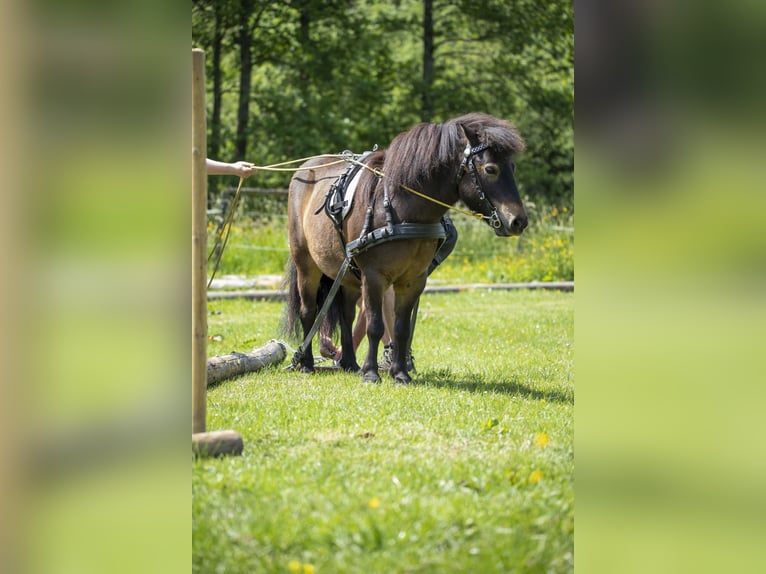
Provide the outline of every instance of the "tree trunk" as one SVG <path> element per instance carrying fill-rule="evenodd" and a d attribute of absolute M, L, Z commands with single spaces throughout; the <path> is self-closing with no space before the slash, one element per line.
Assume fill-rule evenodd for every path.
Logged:
<path fill-rule="evenodd" d="M 434 39 L 433 16 L 433 0 L 424 0 L 423 33 L 423 68 L 421 102 L 421 121 L 430 122 L 433 116 L 433 112 L 432 89 L 434 77 Z"/>
<path fill-rule="evenodd" d="M 221 8 L 215 2 L 213 6 L 214 28 L 213 40 L 211 48 L 212 53 L 211 64 L 212 90 L 212 111 L 209 121 L 209 133 L 207 151 L 208 157 L 218 160 L 225 159 L 220 156 L 221 148 L 221 118 L 222 96 L 222 76 L 221 63 L 225 25 Z M 208 209 L 212 208 L 221 186 L 221 178 L 211 178 L 208 183 Z"/>
<path fill-rule="evenodd" d="M 239 17 L 240 21 L 239 36 L 240 58 L 240 75 L 239 98 L 237 117 L 237 130 L 235 140 L 235 156 L 234 161 L 247 160 L 247 145 L 249 121 L 249 110 L 252 68 L 252 30 L 250 22 L 253 9 L 253 0 L 242 0 Z"/>
<path fill-rule="evenodd" d="M 298 40 L 301 50 L 298 61 L 298 81 L 301 98 L 300 107 L 300 112 L 308 118 L 311 111 L 311 76 L 310 69 L 313 56 L 310 38 L 311 22 L 312 18 L 310 2 L 301 2 L 297 7 L 300 12 L 299 17 Z"/>
<path fill-rule="evenodd" d="M 208 141 L 208 154 L 211 158 L 220 160 L 221 118 L 222 96 L 222 72 L 221 68 L 222 48 L 225 27 L 220 7 L 217 4 L 213 4 L 214 16 L 214 34 L 212 46 L 212 67 L 211 71 L 212 81 L 212 111 L 209 122 L 210 132 L 210 137 Z"/>

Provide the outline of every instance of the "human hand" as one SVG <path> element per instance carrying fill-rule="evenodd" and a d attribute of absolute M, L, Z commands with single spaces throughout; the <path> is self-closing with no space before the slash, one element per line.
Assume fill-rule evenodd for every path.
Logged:
<path fill-rule="evenodd" d="M 253 164 L 248 162 L 240 161 L 233 164 L 235 170 L 235 174 L 242 178 L 246 178 L 256 173 L 257 167 Z"/>

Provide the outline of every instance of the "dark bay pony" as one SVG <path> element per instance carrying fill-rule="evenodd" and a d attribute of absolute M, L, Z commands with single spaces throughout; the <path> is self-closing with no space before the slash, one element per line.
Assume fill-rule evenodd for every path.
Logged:
<path fill-rule="evenodd" d="M 506 121 L 482 113 L 470 113 L 439 124 L 422 123 L 396 137 L 387 150 L 374 152 L 362 160 L 369 169 L 360 170 L 354 202 L 340 228 L 336 228 L 324 210 L 325 197 L 333 183 L 348 167 L 344 165 L 326 166 L 334 159 L 316 158 L 307 161 L 291 180 L 288 203 L 291 273 L 289 277 L 288 328 L 297 334 L 299 318 L 305 337 L 311 329 L 318 311 L 320 286 L 337 278 L 346 257 L 346 245 L 374 229 L 420 227 L 433 229 L 448 209 L 460 200 L 476 214 L 480 214 L 499 237 L 520 235 L 529 222 L 515 183 L 513 156 L 524 149 L 524 142 L 515 128 Z M 439 237 L 415 237 L 407 233 L 392 237 L 352 256 L 360 276 L 346 272 L 333 303 L 338 315 L 343 353 L 339 365 L 346 370 L 359 371 L 352 343 L 352 328 L 358 297 L 362 296 L 366 308 L 368 352 L 361 370 L 365 382 L 379 382 L 377 357 L 379 344 L 384 332 L 382 309 L 383 293 L 392 285 L 395 293 L 394 355 L 389 374 L 399 383 L 409 383 L 411 379 L 406 369 L 405 355 L 410 345 L 412 309 L 425 287 L 428 267 L 438 246 Z M 310 340 L 300 360 L 300 370 L 310 372 L 315 368 Z M 438 202 L 416 195 L 413 190 Z M 382 171 L 384 176 L 374 173 L 373 168 Z"/>

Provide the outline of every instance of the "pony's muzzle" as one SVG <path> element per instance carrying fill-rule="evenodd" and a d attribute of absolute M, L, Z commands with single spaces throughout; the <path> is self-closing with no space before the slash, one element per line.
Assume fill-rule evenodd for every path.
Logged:
<path fill-rule="evenodd" d="M 516 216 L 511 220 L 510 225 L 510 230 L 513 235 L 519 235 L 527 228 L 528 224 L 528 218 L 525 214 Z"/>
<path fill-rule="evenodd" d="M 502 225 L 498 226 L 494 226 L 496 235 L 503 237 L 516 236 L 520 235 L 528 227 L 528 216 L 524 213 L 517 215 L 510 215 L 510 217 L 506 214 L 499 212 L 499 219 Z"/>

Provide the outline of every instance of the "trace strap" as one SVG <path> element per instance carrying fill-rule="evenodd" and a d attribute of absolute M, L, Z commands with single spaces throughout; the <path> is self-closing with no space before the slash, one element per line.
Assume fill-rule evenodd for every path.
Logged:
<path fill-rule="evenodd" d="M 347 255 L 331 288 L 325 299 L 323 304 L 311 328 L 307 334 L 303 342 L 296 351 L 288 368 L 290 370 L 294 370 L 304 357 L 305 353 L 329 309 L 340 287 L 342 281 L 348 269 L 351 259 L 350 255 Z"/>

